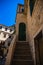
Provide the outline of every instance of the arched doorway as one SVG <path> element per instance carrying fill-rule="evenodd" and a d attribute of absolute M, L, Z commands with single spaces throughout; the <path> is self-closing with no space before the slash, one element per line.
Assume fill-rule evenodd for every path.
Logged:
<path fill-rule="evenodd" d="M 20 23 L 19 26 L 19 35 L 18 38 L 19 36 L 19 41 L 26 41 L 26 27 L 25 23 Z"/>

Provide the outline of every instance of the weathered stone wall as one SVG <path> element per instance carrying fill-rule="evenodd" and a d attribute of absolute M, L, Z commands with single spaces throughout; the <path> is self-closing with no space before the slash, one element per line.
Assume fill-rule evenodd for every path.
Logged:
<path fill-rule="evenodd" d="M 30 15 L 30 10 L 29 3 L 28 1 L 28 5 L 27 18 L 27 22 L 28 34 L 28 38 L 30 43 L 29 43 L 31 48 L 32 54 L 34 61 L 35 63 L 35 52 L 34 39 L 37 34 L 43 29 L 43 0 L 36 0 L 36 1 L 33 12 L 32 17 Z"/>
<path fill-rule="evenodd" d="M 30 9 L 28 4 L 28 7 L 27 17 L 28 29 L 29 31 L 32 36 L 34 36 L 43 24 L 43 4 L 42 3 L 43 1 L 39 0 L 38 0 L 34 8 L 33 13 L 31 18 L 30 14 L 30 10 L 28 9 Z"/>
<path fill-rule="evenodd" d="M 34 46 L 34 39 L 36 36 L 40 31 L 43 30 L 43 0 L 36 0 L 36 2 L 34 7 L 34 9 L 32 14 L 32 16 L 30 14 L 29 0 L 26 1 L 26 0 L 25 0 L 25 6 L 24 7 L 25 7 L 25 13 L 24 14 L 23 13 L 17 13 L 17 18 L 16 18 L 16 35 L 18 35 L 19 32 L 19 24 L 22 23 L 22 22 L 26 24 L 26 36 L 27 38 L 26 38 L 29 41 L 30 47 L 32 52 L 33 59 L 35 64 L 35 46 Z M 27 3 L 27 4 L 26 4 Z M 25 14 L 26 13 L 26 14 Z"/>
<path fill-rule="evenodd" d="M 12 60 L 13 54 L 15 50 L 16 42 L 16 35 L 14 35 L 14 37 L 9 48 L 9 49 L 6 59 L 5 65 L 10 65 Z"/>
<path fill-rule="evenodd" d="M 27 33 L 27 23 L 26 18 L 27 18 L 25 14 L 21 13 L 17 13 L 16 24 L 16 34 L 18 38 L 19 30 L 19 24 L 21 23 L 25 23 L 26 27 L 26 35 Z M 26 36 L 27 38 L 27 35 Z"/>
<path fill-rule="evenodd" d="M 40 28 L 41 27 L 43 26 L 43 0 L 38 0 L 34 8 L 33 14 L 32 17 L 32 25 L 33 23 L 32 27 L 33 31 L 32 32 L 33 37 L 34 36 Z"/>

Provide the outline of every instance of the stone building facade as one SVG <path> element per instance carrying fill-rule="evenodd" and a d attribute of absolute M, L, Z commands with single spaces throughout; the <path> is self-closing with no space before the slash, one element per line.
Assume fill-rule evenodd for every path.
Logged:
<path fill-rule="evenodd" d="M 20 4 L 18 4 L 17 12 L 16 17 L 16 34 L 14 38 L 11 43 L 14 43 L 10 46 L 9 50 L 10 48 L 11 50 L 10 49 L 6 60 L 6 64 L 4 65 L 10 65 L 12 59 L 13 53 L 15 49 L 16 45 L 16 42 L 24 42 L 22 41 L 28 42 L 28 43 L 30 47 L 32 56 L 34 63 L 34 65 L 43 65 L 43 0 L 24 0 L 24 5 Z"/>
<path fill-rule="evenodd" d="M 10 35 L 12 35 L 14 32 L 14 28 L 10 27 L 0 24 L 0 41 L 6 41 Z"/>
<path fill-rule="evenodd" d="M 39 58 L 36 57 L 36 55 L 38 55 L 38 53 L 36 51 L 38 51 L 38 50 L 36 50 L 36 48 L 35 48 L 37 44 L 35 44 L 35 38 L 36 38 L 37 42 L 39 38 L 43 37 L 43 0 L 24 0 L 24 5 L 21 4 L 19 4 L 17 9 L 17 16 L 16 16 L 16 35 L 17 35 L 17 39 L 18 41 L 23 41 L 21 40 L 23 38 L 22 35 L 23 33 L 21 33 L 21 37 L 20 37 L 20 28 L 22 26 L 22 24 L 24 24 L 25 30 L 24 30 L 25 32 L 24 32 L 24 37 L 27 38 L 24 41 L 28 41 L 30 45 L 31 48 L 32 56 L 35 64 L 38 64 L 39 65 L 40 64 Z M 38 43 L 40 45 L 40 50 L 41 50 L 41 47 L 43 44 L 41 45 L 41 43 L 40 44 Z M 23 31 L 22 29 L 21 32 Z M 39 49 L 38 47 L 37 49 Z M 40 53 L 42 52 L 40 51 Z M 18 38 L 21 38 L 21 39 Z M 21 38 L 22 37 L 22 38 Z M 37 38 L 36 38 L 37 37 Z M 43 52 L 43 51 L 42 51 Z M 35 52 L 36 52 L 36 53 Z M 39 55 L 40 55 L 40 54 Z"/>
<path fill-rule="evenodd" d="M 14 28 L 5 26 L 5 25 L 0 24 L 0 65 L 4 65 L 6 60 L 7 55 L 9 50 L 9 47 L 14 36 L 13 37 L 14 30 L 15 32 Z"/>

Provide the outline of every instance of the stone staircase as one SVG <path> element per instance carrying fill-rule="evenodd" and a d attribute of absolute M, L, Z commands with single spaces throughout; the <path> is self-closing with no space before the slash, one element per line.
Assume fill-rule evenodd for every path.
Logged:
<path fill-rule="evenodd" d="M 34 65 L 32 58 L 32 57 L 29 44 L 27 43 L 29 42 L 16 42 L 16 46 L 15 50 L 11 64 L 12 65 Z"/>

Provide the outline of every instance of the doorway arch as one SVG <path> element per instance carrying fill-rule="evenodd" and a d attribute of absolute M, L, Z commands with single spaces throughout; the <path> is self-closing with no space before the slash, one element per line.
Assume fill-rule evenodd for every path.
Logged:
<path fill-rule="evenodd" d="M 26 41 L 26 24 L 24 23 L 20 23 L 19 26 L 19 35 L 18 38 L 19 36 L 19 41 Z"/>

